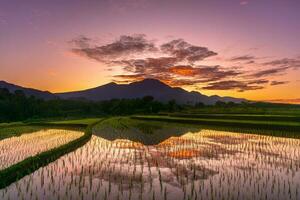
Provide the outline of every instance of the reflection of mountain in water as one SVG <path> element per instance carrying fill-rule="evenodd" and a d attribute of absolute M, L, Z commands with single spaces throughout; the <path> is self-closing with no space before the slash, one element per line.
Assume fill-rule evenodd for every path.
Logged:
<path fill-rule="evenodd" d="M 93 129 L 93 134 L 100 137 L 108 140 L 113 141 L 117 139 L 126 139 L 131 141 L 138 142 L 142 143 L 146 145 L 154 145 L 159 143 L 173 136 L 180 136 L 188 132 L 199 132 L 200 130 L 199 128 L 191 127 L 184 125 L 177 125 L 166 123 L 158 122 L 154 122 L 150 123 L 143 121 L 126 118 L 118 118 L 116 119 L 108 119 L 97 125 Z"/>

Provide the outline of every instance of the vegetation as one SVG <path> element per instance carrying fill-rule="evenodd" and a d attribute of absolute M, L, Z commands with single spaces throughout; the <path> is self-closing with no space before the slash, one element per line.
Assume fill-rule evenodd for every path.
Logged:
<path fill-rule="evenodd" d="M 22 161 L 9 167 L 4 169 L 5 170 L 0 171 L 0 189 L 5 187 L 27 175 L 33 172 L 41 167 L 48 165 L 49 163 L 54 161 L 60 157 L 68 153 L 73 151 L 79 147 L 83 146 L 85 143 L 89 141 L 92 135 L 92 126 L 95 124 L 91 124 L 86 128 L 85 133 L 83 136 L 68 143 L 38 154 L 32 157 L 29 157 Z"/>
<path fill-rule="evenodd" d="M 57 121 L 53 121 L 47 122 L 48 124 L 55 125 L 86 125 L 84 126 L 88 125 L 93 124 L 100 121 L 102 119 L 100 118 L 84 118 L 86 119 L 81 119 L 67 120 Z"/>
<path fill-rule="evenodd" d="M 244 103 L 238 104 L 230 102 L 228 103 L 218 102 L 214 105 L 204 105 L 200 103 L 193 106 L 189 105 L 178 105 L 175 100 L 165 103 L 158 102 L 150 96 L 146 96 L 140 99 L 114 99 L 107 101 L 96 102 L 80 100 L 63 100 L 59 99 L 46 101 L 32 97 L 26 97 L 22 91 L 15 91 L 15 93 L 11 93 L 6 89 L 0 89 L 0 122 L 8 122 L 17 121 L 32 122 L 36 121 L 39 122 L 43 119 L 47 120 L 52 119 L 63 119 L 94 118 L 109 116 L 122 116 L 136 114 L 166 114 L 175 113 L 175 115 L 184 114 L 183 118 L 189 115 L 205 115 L 201 118 L 211 117 L 209 118 L 220 118 L 225 117 L 230 119 L 234 119 L 234 116 L 213 116 L 210 114 L 236 114 L 235 119 L 241 117 L 237 115 L 248 115 L 247 120 L 258 119 L 262 117 L 268 116 L 270 120 L 274 121 L 279 120 L 283 117 L 287 120 L 292 121 L 296 118 L 300 121 L 300 105 L 273 104 L 269 103 Z M 5 123 L 0 123 L 0 127 L 5 126 Z M 245 116 L 242 117 L 246 120 Z"/>
<path fill-rule="evenodd" d="M 231 120 L 241 120 L 260 121 L 279 122 L 300 122 L 300 116 L 282 115 L 277 115 L 257 114 L 204 114 L 198 113 L 200 114 L 180 113 L 170 113 L 165 115 L 173 117 L 195 118 L 206 119 L 212 119 Z"/>
<path fill-rule="evenodd" d="M 79 131 L 59 129 L 45 129 L 22 135 L 23 136 L 8 138 L 4 140 L 0 141 L 0 170 L 2 170 L 27 158 L 28 157 L 33 156 L 39 153 L 58 147 L 76 139 L 82 136 L 83 132 Z"/>
<path fill-rule="evenodd" d="M 154 100 L 152 96 L 147 96 L 141 99 L 115 99 L 107 101 L 94 102 L 79 100 L 63 100 L 59 99 L 46 101 L 32 97 L 26 97 L 22 91 L 17 91 L 13 94 L 6 89 L 0 89 L 0 122 L 5 122 L 29 120 L 39 119 L 58 118 L 78 118 L 95 117 L 111 115 L 125 115 L 141 113 L 142 114 L 173 111 L 177 111 L 182 108 L 173 101 L 164 104 Z"/>
<path fill-rule="evenodd" d="M 30 173 L 30 177 L 38 176 L 40 180 L 52 177 L 46 184 L 55 183 L 53 168 L 50 176 L 48 164 L 62 157 L 63 163 L 54 162 L 53 166 L 59 165 L 62 172 L 66 166 L 66 162 L 70 164 L 59 179 L 58 187 L 67 180 L 71 180 L 69 188 L 65 188 L 66 194 L 60 197 L 61 193 L 55 194 L 57 198 L 73 196 L 68 191 L 78 191 L 78 195 L 83 198 L 85 194 L 80 189 L 76 190 L 72 187 L 78 188 L 88 186 L 88 198 L 93 199 L 99 198 L 108 199 L 113 195 L 111 183 L 117 183 L 121 187 L 129 188 L 129 194 L 121 189 L 117 191 L 118 196 L 131 198 L 133 189 L 137 185 L 142 189 L 147 183 L 154 198 L 168 198 L 170 185 L 163 182 L 170 179 L 165 170 L 169 170 L 176 182 L 182 189 L 183 199 L 195 199 L 199 196 L 204 199 L 220 197 L 223 191 L 213 192 L 217 187 L 211 182 L 199 184 L 199 179 L 205 179 L 222 170 L 226 163 L 235 169 L 233 174 L 228 174 L 225 169 L 220 176 L 220 180 L 237 181 L 241 174 L 249 180 L 252 173 L 241 172 L 231 164 L 236 163 L 236 158 L 229 157 L 239 152 L 245 152 L 245 159 L 238 162 L 248 164 L 239 167 L 254 170 L 251 162 L 246 159 L 254 158 L 261 162 L 265 160 L 269 162 L 278 158 L 291 161 L 290 167 L 280 166 L 282 171 L 287 171 L 291 168 L 296 169 L 288 151 L 292 151 L 296 157 L 300 155 L 297 150 L 298 140 L 277 139 L 258 135 L 265 135 L 300 138 L 300 107 L 296 105 L 285 105 L 262 103 L 244 103 L 240 104 L 217 102 L 216 105 L 206 106 L 200 103 L 194 106 L 178 105 L 173 101 L 166 103 L 159 103 L 149 96 L 139 99 L 116 99 L 108 101 L 94 102 L 79 100 L 62 100 L 58 99 L 47 101 L 25 96 L 22 92 L 16 91 L 13 95 L 4 89 L 0 89 L 0 122 L 22 121 L 10 123 L 0 123 L 0 140 L 6 138 L 36 131 L 48 127 L 54 127 L 75 129 L 88 127 L 83 136 L 70 142 L 43 152 L 39 151 L 31 156 L 0 171 L 0 188 L 4 188 Z M 262 173 L 257 176 L 263 177 L 264 184 L 269 184 L 269 180 L 278 182 L 277 178 L 268 180 L 268 176 L 276 176 L 275 172 L 271 171 L 267 177 Z M 251 141 L 248 145 L 232 146 L 244 139 Z M 219 165 L 212 165 L 211 161 L 215 158 L 224 158 Z M 93 188 L 93 176 L 103 177 Z M 256 134 L 251 136 L 247 134 L 223 133 L 217 131 L 225 131 Z M 199 133 L 206 133 L 207 129 L 218 130 L 209 132 L 206 139 Z M 115 169 L 123 169 L 126 162 L 126 176 Z M 198 167 L 192 159 L 196 158 L 202 165 Z M 38 175 L 31 173 L 44 166 L 48 167 L 40 169 Z M 294 190 L 285 186 L 285 192 Z M 56 185 L 46 187 L 54 187 L 54 191 L 59 190 Z M 71 156 L 62 156 L 73 151 Z M 36 186 L 30 184 L 32 192 Z M 226 193 L 228 199 L 235 198 Z M 89 163 L 82 163 L 82 157 Z M 278 167 L 271 163 L 271 169 Z M 205 188 L 209 188 L 203 193 L 199 192 Z M 35 179 L 26 180 L 31 184 Z M 99 189 L 104 195 L 98 196 Z M 288 178 L 289 184 L 295 180 Z M 20 191 L 18 183 L 15 188 Z M 203 140 L 210 144 L 202 144 Z M 69 167 L 76 170 L 70 172 Z M 92 138 L 88 145 L 83 146 Z M 144 196 L 141 189 L 140 197 Z M 75 168 L 79 164 L 82 168 Z M 200 188 L 197 193 L 195 187 Z M 226 146 L 220 147 L 220 143 Z"/>
<path fill-rule="evenodd" d="M 131 118 L 133 119 L 149 121 L 169 122 L 175 124 L 189 124 L 193 127 L 208 129 L 230 131 L 245 133 L 250 133 L 268 135 L 274 136 L 285 137 L 300 138 L 300 133 L 299 135 L 300 127 L 300 122 L 296 121 L 279 121 L 257 120 L 246 120 L 241 117 L 238 119 L 230 119 L 200 118 L 196 118 L 188 117 L 190 118 L 183 117 L 161 116 L 152 116 L 149 115 L 145 116 L 132 116 Z"/>
<path fill-rule="evenodd" d="M 185 113 L 198 114 L 244 114 L 265 115 L 285 115 L 300 116 L 300 105 L 290 104 L 279 104 L 263 102 L 248 102 L 236 103 L 230 102 L 226 103 L 219 101 L 214 105 L 205 105 L 201 103 L 197 104 L 194 106 L 186 106 L 184 110 Z"/>
<path fill-rule="evenodd" d="M 217 131 L 202 130 L 192 134 L 187 132 L 180 137 L 172 137 L 154 145 L 147 146 L 137 142 L 121 139 L 111 141 L 95 136 L 82 147 L 64 156 L 47 166 L 42 168 L 0 191 L 0 198 L 5 199 L 89 199 L 93 200 L 100 199 L 181 199 L 185 200 L 194 199 L 299 199 L 299 178 L 300 140 Z M 117 129 L 121 129 L 122 125 L 117 124 L 116 122 L 111 122 Z M 139 123 L 135 120 L 123 119 L 133 124 Z M 151 131 L 156 122 L 149 122 Z M 156 129 L 150 134 L 155 136 Z"/>
<path fill-rule="evenodd" d="M 72 130 L 81 130 L 83 131 L 86 126 L 100 121 L 102 119 L 100 118 L 83 118 L 85 119 L 67 120 L 56 121 L 52 121 L 38 120 L 41 122 L 28 122 L 24 123 L 20 122 L 6 123 L 1 123 L 0 126 L 0 140 L 11 137 L 15 136 L 19 136 L 23 134 L 30 133 L 44 129 L 48 127 L 52 128 L 56 128 Z"/>
<path fill-rule="evenodd" d="M 93 134 L 112 141 L 118 139 L 127 139 L 136 142 L 140 142 L 146 145 L 151 145 L 156 144 L 170 137 L 175 136 L 179 136 L 189 131 L 196 131 L 200 128 L 191 127 L 187 125 L 183 124 L 175 124 L 157 121 L 152 121 L 152 122 L 140 120 L 133 119 L 128 117 L 113 117 L 115 118 L 110 118 L 102 121 L 93 128 Z"/>
<path fill-rule="evenodd" d="M 11 137 L 15 136 L 19 136 L 25 133 L 29 133 L 37 131 L 43 129 L 43 127 L 41 126 L 33 126 L 25 125 L 27 126 L 15 125 L 9 125 L 1 127 L 0 128 L 0 140 Z"/>

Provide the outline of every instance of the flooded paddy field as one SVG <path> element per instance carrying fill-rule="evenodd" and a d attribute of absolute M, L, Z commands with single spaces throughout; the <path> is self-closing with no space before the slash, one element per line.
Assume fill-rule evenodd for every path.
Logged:
<path fill-rule="evenodd" d="M 66 155 L 5 188 L 0 191 L 0 199 L 129 199 L 256 199 L 300 199 L 300 140 L 276 137 L 208 130 L 200 130 L 196 132 L 188 132 L 178 137 L 171 137 L 155 145 L 148 145 L 124 139 L 110 141 L 95 135 L 87 144 L 73 152 Z"/>
<path fill-rule="evenodd" d="M 0 170 L 4 169 L 25 159 L 28 157 L 33 156 L 37 154 L 60 146 L 76 139 L 82 136 L 84 132 L 59 129 L 45 129 L 41 130 L 15 137 L 11 137 L 0 141 Z"/>

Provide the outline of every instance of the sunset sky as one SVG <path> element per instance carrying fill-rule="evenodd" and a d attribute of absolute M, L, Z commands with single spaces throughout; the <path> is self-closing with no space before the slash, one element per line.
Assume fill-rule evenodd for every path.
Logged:
<path fill-rule="evenodd" d="M 207 95 L 242 97 L 252 100 L 270 100 L 282 102 L 300 103 L 300 0 L 250 0 L 246 1 L 230 0 L 118 0 L 0 0 L 0 79 L 11 83 L 53 92 L 61 92 L 79 90 L 95 87 L 111 82 L 126 83 L 147 78 L 155 78 L 173 86 L 182 87 L 190 91 L 195 90 Z"/>

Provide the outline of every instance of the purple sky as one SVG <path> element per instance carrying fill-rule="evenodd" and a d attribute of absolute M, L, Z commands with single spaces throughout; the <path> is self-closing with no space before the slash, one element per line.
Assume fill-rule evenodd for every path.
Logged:
<path fill-rule="evenodd" d="M 300 0 L 258 0 L 254 1 L 224 0 L 217 1 L 211 0 L 204 1 L 198 0 L 159 0 L 124 0 L 120 1 L 108 0 L 25 0 L 0 0 L 0 79 L 27 86 L 56 92 L 62 91 L 83 89 L 100 85 L 115 80 L 122 75 L 136 74 L 137 71 L 124 70 L 124 63 L 112 66 L 86 54 L 81 46 L 80 53 L 74 53 L 74 49 L 80 48 L 71 42 L 83 36 L 89 39 L 89 44 L 95 48 L 104 46 L 118 41 L 121 35 L 131 36 L 135 34 L 145 34 L 144 38 L 158 48 L 162 45 L 176 39 L 182 39 L 191 46 L 204 47 L 218 55 L 197 60 L 192 65 L 184 60 L 172 64 L 190 66 L 172 68 L 171 73 L 167 72 L 162 75 L 168 77 L 167 82 L 174 85 L 175 75 L 184 80 L 194 80 L 196 84 L 178 85 L 190 90 L 198 90 L 206 94 L 229 95 L 254 99 L 295 99 L 300 97 L 296 92 L 300 85 L 300 43 L 299 39 L 300 33 Z M 220 76 L 220 72 L 235 71 L 239 70 L 239 76 L 230 76 L 199 83 L 205 77 Z M 163 51 L 156 55 L 146 53 L 143 58 L 162 56 Z M 213 72 L 208 67 L 222 66 Z M 222 88 L 217 83 L 228 84 L 228 87 Z M 283 63 L 274 62 L 283 59 L 289 62 Z M 138 74 L 140 78 L 150 76 Z M 154 77 L 163 79 L 161 74 Z M 148 66 L 150 70 L 158 66 Z M 245 61 L 253 61 L 253 63 L 245 63 Z M 200 65 L 206 69 L 198 69 Z M 200 79 L 197 73 L 202 73 Z M 232 58 L 245 58 L 235 60 Z"/>

